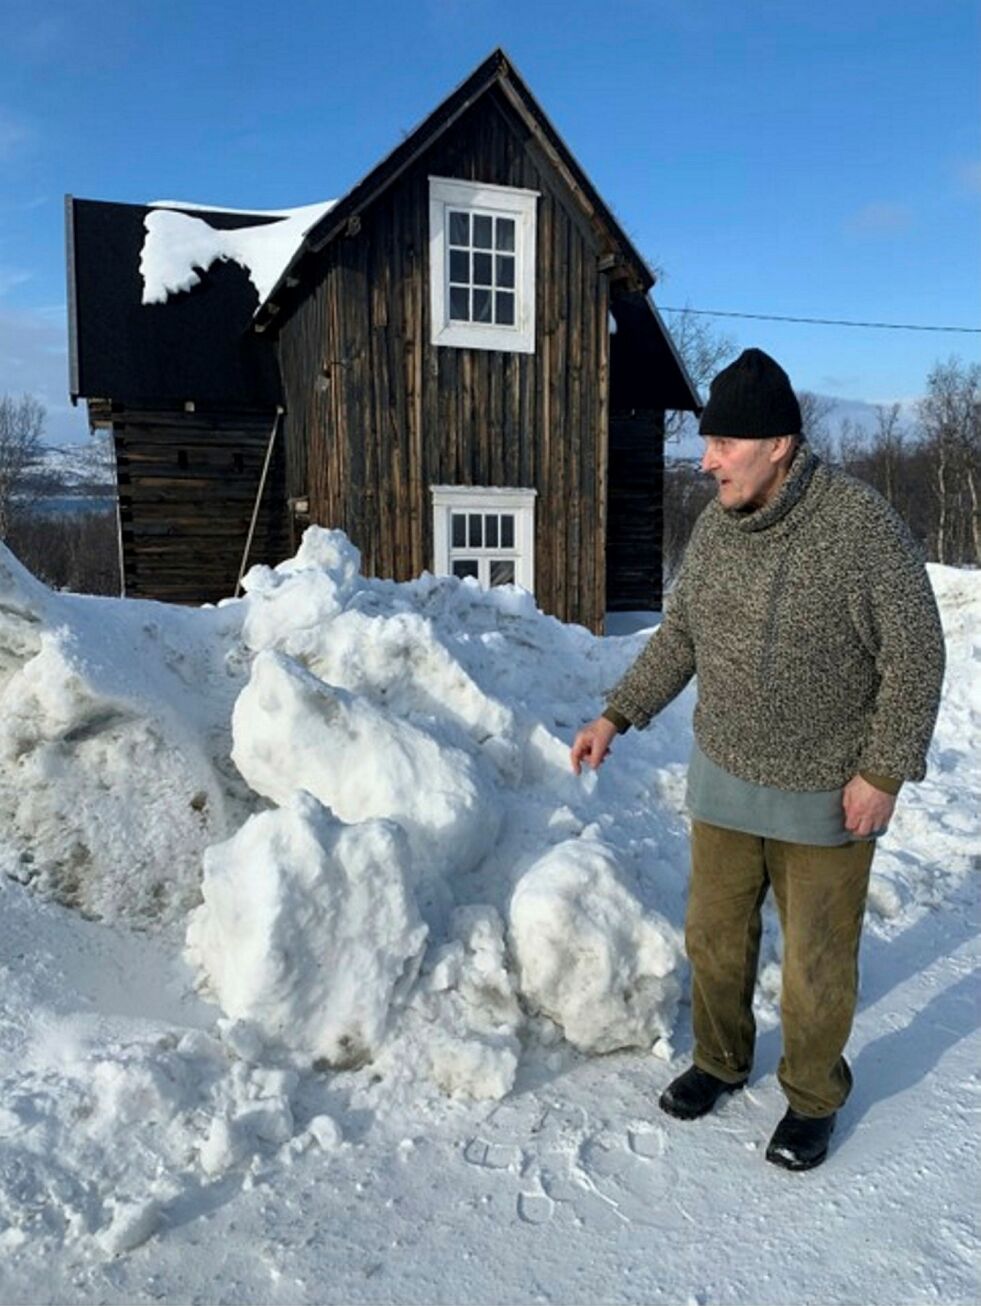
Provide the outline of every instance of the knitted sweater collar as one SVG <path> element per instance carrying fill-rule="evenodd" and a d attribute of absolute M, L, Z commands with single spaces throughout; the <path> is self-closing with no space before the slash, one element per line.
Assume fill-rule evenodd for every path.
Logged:
<path fill-rule="evenodd" d="M 733 509 L 723 509 L 724 514 L 741 532 L 750 533 L 768 529 L 784 518 L 802 498 L 814 473 L 821 461 L 805 440 L 802 440 L 789 467 L 787 477 L 773 498 L 761 507 L 750 512 Z"/>

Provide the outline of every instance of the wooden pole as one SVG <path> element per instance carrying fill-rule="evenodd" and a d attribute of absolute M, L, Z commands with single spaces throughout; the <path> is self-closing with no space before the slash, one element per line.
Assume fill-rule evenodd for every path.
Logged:
<path fill-rule="evenodd" d="M 235 590 L 234 597 L 238 597 L 241 591 L 242 581 L 248 564 L 248 560 L 269 468 L 282 412 L 278 407 L 270 433 L 259 484 Z"/>

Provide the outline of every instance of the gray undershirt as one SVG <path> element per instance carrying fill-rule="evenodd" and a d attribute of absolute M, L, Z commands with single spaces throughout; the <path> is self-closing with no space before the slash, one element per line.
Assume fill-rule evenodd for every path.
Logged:
<path fill-rule="evenodd" d="M 714 764 L 694 742 L 687 775 L 686 803 L 690 814 L 698 821 L 764 838 L 822 846 L 840 846 L 857 840 L 844 827 L 841 789 L 804 791 L 786 790 L 742 780 Z"/>

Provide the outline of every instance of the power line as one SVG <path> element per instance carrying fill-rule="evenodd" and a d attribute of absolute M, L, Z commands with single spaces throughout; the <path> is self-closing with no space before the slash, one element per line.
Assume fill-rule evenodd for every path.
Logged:
<path fill-rule="evenodd" d="M 797 323 L 879 329 L 966 333 L 981 334 L 981 328 L 862 321 L 791 316 L 716 310 L 706 310 L 687 307 L 682 308 L 657 305 L 660 311 L 675 313 L 689 313 L 696 315 Z"/>

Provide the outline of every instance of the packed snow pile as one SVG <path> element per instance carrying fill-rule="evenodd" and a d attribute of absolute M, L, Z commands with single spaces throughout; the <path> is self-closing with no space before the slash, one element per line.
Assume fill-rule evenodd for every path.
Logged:
<path fill-rule="evenodd" d="M 451 1093 L 500 1095 L 510 1088 L 520 1056 L 521 1004 L 561 1025 L 574 1045 L 589 1052 L 651 1045 L 673 1025 L 681 957 L 675 929 L 627 886 L 632 871 L 595 837 L 596 777 L 573 778 L 568 763 L 569 734 L 615 673 L 597 663 L 592 636 L 542 617 L 526 593 L 495 592 L 430 575 L 406 586 L 364 579 L 358 553 L 342 534 L 314 528 L 293 560 L 248 574 L 245 599 L 198 611 L 51 594 L 5 555 L 1 801 L 12 822 L 6 869 L 94 917 L 187 930 L 188 954 L 226 1015 L 251 1031 L 256 1056 L 350 1068 L 377 1059 L 389 1038 L 402 1038 L 402 1052 Z M 409 1054 L 406 1030 L 431 1026 L 425 1051 Z M 571 680 L 577 701 L 557 704 L 548 671 L 560 689 Z"/>
<path fill-rule="evenodd" d="M 0 550 L 0 828 L 0 868 L 92 916 L 148 923 L 179 920 L 198 899 L 202 856 L 208 845 L 231 834 L 256 802 L 230 763 L 230 716 L 235 699 L 245 682 L 246 666 L 233 655 L 242 614 L 236 606 L 194 611 L 150 603 L 54 594 L 34 579 L 5 548 Z"/>

